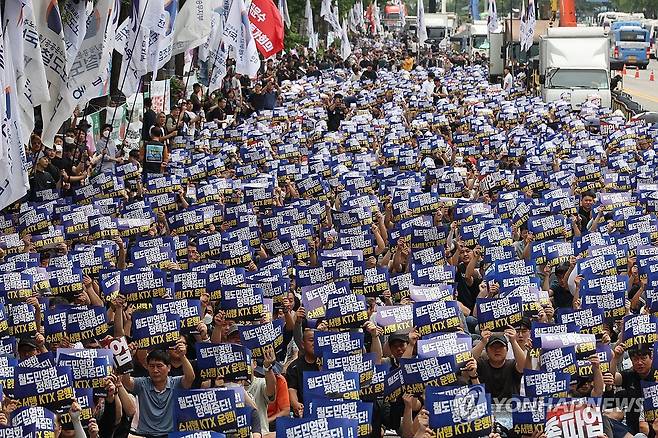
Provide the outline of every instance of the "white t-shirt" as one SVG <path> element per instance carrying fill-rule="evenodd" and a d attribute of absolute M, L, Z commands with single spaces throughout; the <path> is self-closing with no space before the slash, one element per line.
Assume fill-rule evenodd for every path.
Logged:
<path fill-rule="evenodd" d="M 434 91 L 434 82 L 432 81 L 424 81 L 421 87 L 422 94 L 427 98 L 427 99 L 432 100 Z"/>
<path fill-rule="evenodd" d="M 513 85 L 513 77 L 511 73 L 508 73 L 504 78 L 503 85 L 503 89 L 510 91 Z"/>

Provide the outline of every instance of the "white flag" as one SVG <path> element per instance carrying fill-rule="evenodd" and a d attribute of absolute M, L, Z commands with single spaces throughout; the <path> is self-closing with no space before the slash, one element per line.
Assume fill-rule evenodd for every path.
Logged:
<path fill-rule="evenodd" d="M 156 73 L 160 69 L 172 58 L 172 49 L 174 34 L 174 28 L 176 19 L 178 12 L 178 0 L 165 0 L 161 18 L 157 27 L 152 30 L 149 41 L 149 52 L 148 71 Z"/>
<path fill-rule="evenodd" d="M 66 86 L 61 90 L 60 97 L 57 101 L 51 122 L 55 125 L 60 126 L 69 118 L 76 107 L 81 108 L 92 99 L 101 95 L 109 78 L 111 53 L 113 48 L 120 7 L 119 0 L 99 0 L 95 7 L 93 12 L 88 18 L 86 25 L 86 34 L 68 75 Z"/>
<path fill-rule="evenodd" d="M 488 24 L 488 29 L 490 33 L 495 33 L 498 27 L 497 7 L 495 0 L 489 0 L 488 7 L 488 19 L 487 17 Z"/>
<path fill-rule="evenodd" d="M 528 17 L 526 27 L 526 31 L 528 35 L 526 43 L 526 51 L 530 50 L 533 44 L 534 36 L 536 25 L 535 9 L 534 0 L 529 0 L 528 7 Z"/>
<path fill-rule="evenodd" d="M 162 18 L 164 9 L 164 0 L 132 0 L 131 15 L 126 27 L 120 31 L 117 39 L 125 42 L 123 49 L 123 56 L 119 80 L 120 88 L 124 95 L 129 96 L 137 92 L 143 75 L 148 72 L 150 49 L 155 41 L 158 34 L 150 32 L 159 29 L 164 29 L 160 22 Z"/>
<path fill-rule="evenodd" d="M 66 48 L 67 64 L 70 66 L 75 59 L 85 36 L 87 17 L 86 8 L 87 0 L 67 0 L 64 5 L 64 12 L 67 19 L 64 23 L 64 37 Z"/>
<path fill-rule="evenodd" d="M 320 17 L 324 17 L 326 14 L 331 13 L 331 0 L 322 0 L 321 5 Z"/>
<path fill-rule="evenodd" d="M 346 20 L 344 18 L 343 22 L 341 36 L 341 57 L 343 61 L 347 59 L 351 55 L 352 51 L 351 45 L 349 40 Z"/>
<path fill-rule="evenodd" d="M 29 188 L 27 165 L 25 150 L 21 141 L 21 124 L 18 119 L 19 115 L 18 99 L 15 69 L 11 57 L 8 52 L 13 49 L 7 37 L 0 32 L 2 47 L 0 54 L 0 73 L 4 95 L 0 102 L 0 114 L 2 114 L 2 133 L 0 139 L 0 209 L 4 208 L 26 195 Z"/>
<path fill-rule="evenodd" d="M 428 38 L 424 14 L 424 7 L 423 0 L 417 0 L 417 16 L 416 14 L 417 21 L 417 36 L 419 47 L 423 47 L 425 44 L 425 42 Z"/>
<path fill-rule="evenodd" d="M 223 9 L 219 8 L 219 12 L 214 12 L 212 20 L 212 31 L 207 43 L 204 55 L 208 64 L 208 80 L 209 82 L 208 91 L 212 92 L 221 87 L 222 81 L 226 75 L 227 71 L 226 66 L 226 62 L 228 55 L 228 46 L 223 42 L 224 20 L 224 16 Z"/>
<path fill-rule="evenodd" d="M 244 0 L 233 0 L 230 7 L 223 31 L 223 41 L 228 47 L 232 47 L 235 51 L 236 69 L 236 73 L 244 74 L 251 78 L 255 78 L 260 67 L 260 60 L 245 5 Z"/>
<path fill-rule="evenodd" d="M 194 1 L 190 0 L 183 5 L 178 13 L 174 27 L 174 35 L 173 40 L 172 55 L 176 55 L 200 46 L 206 42 L 211 32 L 211 23 L 214 10 L 221 5 L 220 0 L 198 0 Z"/>
<path fill-rule="evenodd" d="M 305 10 L 306 26 L 306 35 L 309 41 L 307 46 L 311 49 L 315 51 L 317 50 L 317 39 L 316 41 L 315 36 L 312 7 L 310 0 L 306 0 Z"/>
<path fill-rule="evenodd" d="M 5 4 L 6 34 L 15 71 L 17 84 L 18 102 L 20 109 L 21 132 L 23 136 L 21 140 L 22 144 L 27 144 L 34 127 L 34 107 L 38 106 L 50 99 L 38 32 L 35 26 L 34 12 L 32 6 L 32 0 L 7 0 Z"/>
<path fill-rule="evenodd" d="M 291 22 L 288 9 L 287 0 L 278 0 L 278 8 L 280 12 L 283 22 L 287 28 L 290 28 L 291 24 Z"/>
<path fill-rule="evenodd" d="M 526 42 L 527 34 L 527 15 L 525 7 L 525 0 L 521 0 L 521 11 L 519 27 L 519 37 L 520 47 L 522 51 L 525 51 Z"/>
<path fill-rule="evenodd" d="M 338 16 L 338 11 L 337 6 L 333 9 L 330 8 L 328 12 L 324 16 L 325 21 L 329 24 L 332 31 L 337 35 L 342 35 L 342 28 Z"/>
<path fill-rule="evenodd" d="M 41 0 L 33 3 L 37 30 L 40 36 L 42 52 L 42 57 L 44 62 L 50 100 L 41 105 L 43 124 L 42 138 L 50 141 L 62 126 L 51 123 L 55 113 L 55 107 L 60 97 L 60 90 L 66 86 L 68 67 L 66 57 L 66 45 L 64 41 L 63 27 L 57 1 L 53 0 L 49 2 Z"/>

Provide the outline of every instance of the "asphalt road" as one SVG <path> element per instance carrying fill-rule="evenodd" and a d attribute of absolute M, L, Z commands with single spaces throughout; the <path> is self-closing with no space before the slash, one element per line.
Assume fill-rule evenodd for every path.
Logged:
<path fill-rule="evenodd" d="M 652 58 L 646 70 L 637 70 L 639 73 L 639 78 L 635 78 L 636 70 L 633 68 L 627 68 L 626 74 L 623 80 L 623 90 L 632 96 L 634 100 L 640 104 L 647 111 L 658 111 L 658 60 Z M 656 81 L 650 81 L 650 75 L 653 70 Z"/>

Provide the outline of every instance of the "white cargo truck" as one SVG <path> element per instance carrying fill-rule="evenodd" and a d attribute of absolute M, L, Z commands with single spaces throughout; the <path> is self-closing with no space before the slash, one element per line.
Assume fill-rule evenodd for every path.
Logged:
<path fill-rule="evenodd" d="M 540 38 L 540 52 L 539 69 L 542 99 L 546 102 L 558 100 L 565 93 L 569 96 L 573 109 L 579 109 L 589 95 L 598 94 L 604 107 L 611 107 L 610 74 L 610 42 L 602 27 L 559 27 L 547 29 L 547 33 Z"/>
<path fill-rule="evenodd" d="M 487 24 L 486 20 L 479 20 L 469 24 L 468 44 L 470 53 L 472 57 L 477 53 L 481 55 L 489 56 L 489 49 L 490 45 Z"/>

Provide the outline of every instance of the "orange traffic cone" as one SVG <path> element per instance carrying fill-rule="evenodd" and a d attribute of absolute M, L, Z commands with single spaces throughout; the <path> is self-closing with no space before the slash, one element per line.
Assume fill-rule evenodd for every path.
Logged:
<path fill-rule="evenodd" d="M 640 76 L 639 72 L 639 68 L 636 68 L 636 69 L 635 73 L 634 78 L 639 78 Z"/>
<path fill-rule="evenodd" d="M 627 73 L 626 65 L 624 63 L 622 71 L 622 75 L 624 75 L 624 77 Z"/>
<path fill-rule="evenodd" d="M 652 69 L 650 73 L 649 81 L 655 81 L 654 72 Z"/>

